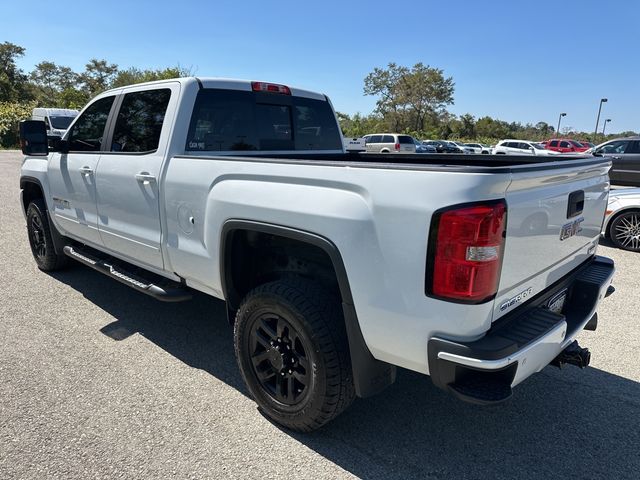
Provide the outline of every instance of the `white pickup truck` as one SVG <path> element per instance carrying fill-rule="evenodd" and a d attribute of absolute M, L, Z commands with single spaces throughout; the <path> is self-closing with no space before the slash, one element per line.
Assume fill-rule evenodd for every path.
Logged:
<path fill-rule="evenodd" d="M 430 375 L 435 385 L 464 400 L 488 405 L 509 399 L 513 387 L 551 363 L 587 366 L 590 354 L 574 341 L 581 329 L 596 329 L 598 303 L 612 291 L 613 261 L 595 255 L 608 196 L 610 162 L 602 158 L 541 158 L 512 156 L 400 155 L 344 153 L 342 137 L 332 106 L 325 95 L 272 83 L 200 78 L 184 78 L 115 89 L 99 95 L 84 108 L 63 139 L 48 147 L 43 123 L 28 121 L 21 125 L 24 160 L 20 177 L 21 199 L 34 258 L 40 270 L 53 271 L 73 259 L 162 301 L 184 301 L 195 289 L 226 301 L 240 370 L 252 396 L 267 415 L 288 428 L 305 431 L 320 427 L 346 409 L 355 397 L 375 394 L 394 381 L 397 366 Z"/>

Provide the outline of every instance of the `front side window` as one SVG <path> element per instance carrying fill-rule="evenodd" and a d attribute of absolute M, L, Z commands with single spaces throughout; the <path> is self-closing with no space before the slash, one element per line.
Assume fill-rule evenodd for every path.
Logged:
<path fill-rule="evenodd" d="M 571 146 L 569 142 L 563 141 L 560 143 L 560 147 L 563 148 L 570 148 Z"/>
<path fill-rule="evenodd" d="M 125 95 L 116 120 L 111 150 L 115 152 L 134 152 L 138 153 L 151 152 L 157 150 L 165 114 L 171 94 L 170 89 L 159 89 L 128 93 Z"/>
<path fill-rule="evenodd" d="M 618 141 L 613 141 L 602 146 L 598 148 L 597 153 L 602 154 L 619 154 L 624 153 L 630 141 L 626 140 L 620 140 Z"/>
<path fill-rule="evenodd" d="M 69 151 L 100 151 L 107 121 L 115 96 L 110 96 L 99 99 L 89 106 L 81 115 L 71 129 L 68 137 Z"/>
<path fill-rule="evenodd" d="M 381 143 L 382 137 L 381 135 L 374 135 L 370 136 L 367 142 L 367 143 L 371 143 L 373 144 L 377 143 Z"/>
<path fill-rule="evenodd" d="M 557 147 L 558 145 L 558 141 L 554 140 L 549 143 L 549 146 L 553 147 Z"/>

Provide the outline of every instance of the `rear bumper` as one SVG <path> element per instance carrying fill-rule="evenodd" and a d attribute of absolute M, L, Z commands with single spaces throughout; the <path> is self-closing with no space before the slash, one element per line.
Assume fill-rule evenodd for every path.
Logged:
<path fill-rule="evenodd" d="M 431 338 L 428 343 L 428 358 L 430 375 L 435 385 L 463 399 L 477 403 L 494 403 L 510 398 L 511 388 L 546 366 L 573 341 L 578 334 L 596 314 L 597 305 L 607 294 L 615 269 L 612 259 L 595 256 L 521 307 L 496 322 L 483 338 L 472 342 L 458 342 L 436 337 Z M 567 295 L 562 313 L 554 313 L 546 308 L 547 303 L 565 289 Z"/>

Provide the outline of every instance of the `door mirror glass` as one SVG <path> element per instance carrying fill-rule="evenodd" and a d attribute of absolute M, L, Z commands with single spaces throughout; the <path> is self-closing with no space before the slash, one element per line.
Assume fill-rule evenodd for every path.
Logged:
<path fill-rule="evenodd" d="M 28 120 L 20 122 L 20 140 L 22 153 L 26 155 L 37 156 L 44 156 L 48 155 L 48 142 L 45 122 L 36 120 Z"/>

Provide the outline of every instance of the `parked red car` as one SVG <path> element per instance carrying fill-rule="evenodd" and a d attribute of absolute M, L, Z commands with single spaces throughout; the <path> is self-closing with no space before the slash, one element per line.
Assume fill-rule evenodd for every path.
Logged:
<path fill-rule="evenodd" d="M 543 143 L 545 149 L 556 151 L 563 153 L 579 152 L 583 152 L 591 148 L 587 145 L 584 145 L 577 141 L 570 139 L 552 139 Z"/>

